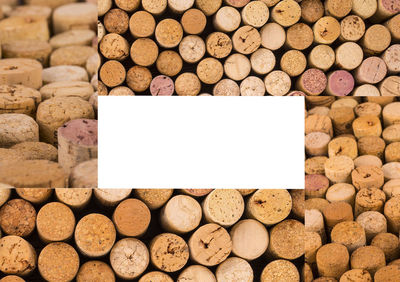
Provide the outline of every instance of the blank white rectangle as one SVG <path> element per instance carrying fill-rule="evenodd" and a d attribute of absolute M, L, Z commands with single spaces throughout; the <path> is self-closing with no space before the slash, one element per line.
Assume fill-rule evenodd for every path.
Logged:
<path fill-rule="evenodd" d="M 282 188 L 304 189 L 304 97 L 165 97 L 136 96 L 134 97 L 99 97 L 99 187 L 106 188 Z"/>

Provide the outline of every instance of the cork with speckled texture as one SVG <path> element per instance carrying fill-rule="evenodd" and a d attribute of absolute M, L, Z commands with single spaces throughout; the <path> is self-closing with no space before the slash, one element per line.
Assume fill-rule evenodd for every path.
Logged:
<path fill-rule="evenodd" d="M 262 282 L 275 281 L 288 281 L 299 282 L 300 280 L 300 276 L 299 272 L 294 264 L 289 261 L 285 260 L 276 260 L 271 262 L 264 268 L 262 272 L 260 281 Z"/>
<path fill-rule="evenodd" d="M 14 199 L 7 202 L 0 210 L 0 224 L 1 228 L 6 234 L 10 235 L 14 235 L 24 237 L 28 236 L 32 233 L 35 228 L 36 212 L 33 206 L 28 202 L 22 199 Z"/>
<path fill-rule="evenodd" d="M 24 188 L 16 188 L 16 192 L 21 198 L 34 204 L 37 204 L 42 203 L 47 200 L 52 195 L 53 191 L 53 189 L 49 188 L 38 188 L 34 189 Z"/>
<path fill-rule="evenodd" d="M 72 208 L 76 209 L 83 208 L 90 200 L 92 193 L 93 190 L 88 188 L 57 188 L 59 189 L 55 189 L 55 195 L 58 201 L 59 201 L 67 205 Z"/>
<path fill-rule="evenodd" d="M 104 282 L 115 282 L 115 275 L 109 265 L 101 261 L 88 261 L 81 266 L 78 273 L 76 277 L 76 281 L 79 282 L 93 281 Z"/>

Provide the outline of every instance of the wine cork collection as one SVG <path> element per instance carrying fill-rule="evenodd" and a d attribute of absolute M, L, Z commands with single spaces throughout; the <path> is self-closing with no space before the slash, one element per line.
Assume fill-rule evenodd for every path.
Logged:
<path fill-rule="evenodd" d="M 396 0 L 251 0 L 138 0 L 132 1 L 110 0 L 99 0 L 98 40 L 102 61 L 99 74 L 99 95 L 128 95 L 143 94 L 168 96 L 172 95 L 257 96 L 270 95 L 274 96 L 293 95 L 314 96 L 319 95 L 348 96 L 400 96 L 399 84 L 400 62 L 400 3 Z"/>
<path fill-rule="evenodd" d="M 100 66 L 100 56 L 97 51 L 97 1 L 59 0 L 30 0 L 18 1 L 0 0 L 0 183 L 14 187 L 60 188 L 69 187 L 97 187 L 97 73 Z"/>
<path fill-rule="evenodd" d="M 305 264 L 303 269 L 304 281 L 348 281 L 373 282 L 400 281 L 400 144 L 400 103 L 397 97 L 306 97 L 305 138 L 306 159 L 305 164 L 305 227 L 306 231 L 305 250 Z"/>
<path fill-rule="evenodd" d="M 199 282 L 234 281 L 259 281 L 264 282 L 277 281 L 300 282 L 300 271 L 304 256 L 304 190 L 268 189 L 261 190 L 249 189 L 230 190 L 226 189 L 184 189 L 180 190 L 166 189 L 143 189 L 39 188 L 27 188 L 7 189 L 0 189 L 0 225 L 2 233 L 0 240 L 0 270 L 3 275 L 0 281 L 102 281 L 107 282 L 129 280 L 144 282 L 159 281 L 195 281 Z"/>

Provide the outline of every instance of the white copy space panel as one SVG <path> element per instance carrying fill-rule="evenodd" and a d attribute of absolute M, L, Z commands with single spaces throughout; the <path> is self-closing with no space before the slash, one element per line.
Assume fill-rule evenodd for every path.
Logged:
<path fill-rule="evenodd" d="M 166 97 L 136 96 L 134 97 L 99 97 L 99 187 L 104 188 L 304 188 L 304 97 Z"/>

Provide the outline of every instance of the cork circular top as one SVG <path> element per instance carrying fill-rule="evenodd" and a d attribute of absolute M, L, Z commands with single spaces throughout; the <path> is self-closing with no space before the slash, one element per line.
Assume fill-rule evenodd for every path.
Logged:
<path fill-rule="evenodd" d="M 383 139 L 388 143 L 395 142 L 399 142 L 400 140 L 400 124 L 392 124 L 394 125 L 390 125 L 383 130 L 382 135 Z"/>
<path fill-rule="evenodd" d="M 0 279 L 0 282 L 24 282 L 26 281 L 18 276 L 14 275 L 9 275 L 7 276 L 3 277 L 5 278 Z"/>
<path fill-rule="evenodd" d="M 389 30 L 384 26 L 379 24 L 375 24 L 375 25 L 370 26 L 366 31 L 362 40 L 364 47 L 368 50 L 373 53 L 379 53 L 383 51 L 388 47 L 389 47 L 391 40 L 391 36 Z"/>
<path fill-rule="evenodd" d="M 365 24 L 363 20 L 358 16 L 354 15 L 350 15 L 346 17 L 340 22 L 341 28 L 341 37 L 347 41 L 358 41 L 364 35 L 365 31 Z"/>
<path fill-rule="evenodd" d="M 400 89 L 399 85 L 400 81 L 400 77 L 395 75 L 394 76 L 390 76 L 385 78 L 381 84 L 379 88 L 380 91 L 382 96 L 399 96 L 400 94 Z"/>
<path fill-rule="evenodd" d="M 91 159 L 78 164 L 73 168 L 71 173 L 70 176 L 70 187 L 74 187 L 91 188 L 97 187 L 98 183 L 98 163 L 97 159 Z"/>
<path fill-rule="evenodd" d="M 64 188 L 67 184 L 67 175 L 65 172 L 57 163 L 46 160 L 24 160 L 22 161 L 12 162 L 5 164 L 0 164 L 0 182 L 8 183 L 16 187 L 25 188 L 37 187 L 38 188 Z"/>
<path fill-rule="evenodd" d="M 196 70 L 197 75 L 202 82 L 208 84 L 214 84 L 216 83 L 222 78 L 223 74 L 223 67 L 220 61 L 214 58 L 209 57 L 202 60 L 198 63 Z"/>
<path fill-rule="evenodd" d="M 215 282 L 217 281 L 213 273 L 206 267 L 199 265 L 191 265 L 183 270 L 179 275 L 177 282 L 192 281 L 196 281 L 196 280 L 200 281 L 209 282 Z"/>
<path fill-rule="evenodd" d="M 288 28 L 286 36 L 286 44 L 287 44 L 292 48 L 299 50 L 303 50 L 309 47 L 313 42 L 314 35 L 312 29 L 307 25 L 303 23 L 298 23 Z"/>
<path fill-rule="evenodd" d="M 331 73 L 328 77 L 328 86 L 333 95 L 338 96 L 345 96 L 349 94 L 353 89 L 355 84 L 352 74 L 345 70 L 338 70 Z"/>
<path fill-rule="evenodd" d="M 254 76 L 249 76 L 243 80 L 240 85 L 240 92 L 242 96 L 264 96 L 265 94 L 265 85 L 263 81 L 258 77 Z"/>
<path fill-rule="evenodd" d="M 210 222 L 216 223 L 224 227 L 227 227 L 232 225 L 238 221 L 242 215 L 244 211 L 244 202 L 243 198 L 240 193 L 236 190 L 230 189 L 217 189 L 210 192 L 202 203 L 203 211 L 206 220 Z"/>
<path fill-rule="evenodd" d="M 322 93 L 325 89 L 327 84 L 327 80 L 326 76 L 321 70 L 313 68 L 306 70 L 302 75 L 300 79 L 300 81 L 303 87 L 305 92 L 310 95 L 318 95 Z"/>
<path fill-rule="evenodd" d="M 240 94 L 240 89 L 238 84 L 234 81 L 230 79 L 222 79 L 214 86 L 213 91 L 213 95 L 216 96 L 239 96 Z"/>
<path fill-rule="evenodd" d="M 227 56 L 231 53 L 233 47 L 232 42 L 229 36 L 224 33 L 220 32 L 213 32 L 207 37 L 206 42 L 206 48 L 208 53 L 212 56 L 216 58 L 223 58 Z"/>
<path fill-rule="evenodd" d="M 173 282 L 172 278 L 170 276 L 163 272 L 157 271 L 151 271 L 153 272 L 149 272 L 142 276 L 139 280 L 139 282 L 158 282 L 156 281 L 165 282 Z"/>
<path fill-rule="evenodd" d="M 389 125 L 393 124 L 397 124 L 400 119 L 399 108 L 400 110 L 400 102 L 392 102 L 394 103 L 387 104 L 384 108 L 382 112 L 382 114 L 384 118 L 386 117 L 392 119 L 394 120 Z"/>
<path fill-rule="evenodd" d="M 158 57 L 156 63 L 157 70 L 161 73 L 167 76 L 174 76 L 178 74 L 181 70 L 183 64 L 182 59 L 179 54 L 174 51 L 168 50 L 161 52 Z"/>
<path fill-rule="evenodd" d="M 385 63 L 382 59 L 378 57 L 372 56 L 373 57 L 369 57 L 362 61 L 361 65 L 358 68 L 356 73 L 356 77 L 359 82 L 369 83 L 373 84 L 377 83 L 381 81 L 385 78 L 387 71 L 387 67 Z"/>
<path fill-rule="evenodd" d="M 202 216 L 202 210 L 200 204 L 196 200 L 189 196 L 185 195 L 178 195 L 171 198 L 163 208 L 161 212 L 162 224 L 166 230 L 173 231 L 177 233 L 184 233 L 189 232 L 195 229 L 200 223 Z M 165 222 L 164 224 L 163 219 Z"/>
<path fill-rule="evenodd" d="M 363 59 L 363 53 L 362 49 L 357 43 L 351 42 L 346 42 L 339 46 L 336 50 L 336 64 L 342 68 L 343 69 L 349 70 L 353 70 L 354 69 L 360 65 Z"/>
<path fill-rule="evenodd" d="M 109 265 L 101 261 L 88 261 L 81 266 L 78 273 L 76 277 L 76 281 L 78 282 L 95 281 L 104 281 L 115 282 L 115 275 L 113 271 Z"/>
<path fill-rule="evenodd" d="M 86 70 L 82 67 L 76 66 L 68 66 L 62 65 L 60 66 L 55 66 L 47 68 L 43 70 L 42 78 L 44 84 L 60 81 L 88 81 L 88 74 Z"/>
<path fill-rule="evenodd" d="M 250 60 L 253 71 L 259 74 L 266 74 L 273 70 L 274 67 L 276 62 L 275 56 L 271 50 L 264 48 L 260 48 L 251 54 Z"/>
<path fill-rule="evenodd" d="M 133 62 L 141 66 L 149 66 L 153 64 L 154 64 L 157 59 L 158 55 L 158 47 L 156 43 L 152 40 L 148 38 L 140 38 L 136 40 L 135 40 L 131 46 L 130 52 Z"/>
<path fill-rule="evenodd" d="M 308 56 L 308 58 L 313 67 L 321 69 L 326 71 L 327 70 L 334 64 L 335 60 L 335 53 L 333 49 L 330 46 L 321 44 L 316 46 L 311 50 L 311 51 Z"/>
<path fill-rule="evenodd" d="M 217 281 L 225 282 L 237 280 L 238 281 L 245 281 L 249 282 L 253 281 L 254 276 L 253 274 L 253 270 L 249 263 L 245 260 L 240 258 L 235 257 L 231 257 L 223 262 L 217 267 L 216 274 Z"/>
<path fill-rule="evenodd" d="M 374 166 L 378 167 L 382 167 L 382 161 L 379 157 L 372 155 L 363 155 L 361 156 L 360 156 L 355 159 L 354 160 L 355 167 L 358 167 L 366 165 Z"/>
<path fill-rule="evenodd" d="M 43 248 L 38 258 L 38 268 L 40 273 L 42 277 L 48 281 L 69 281 L 73 280 L 77 273 L 79 268 L 79 258 L 78 254 L 73 247 L 65 243 L 61 242 L 55 242 L 57 243 L 52 243 Z"/>
<path fill-rule="evenodd" d="M 53 49 L 54 49 L 66 46 L 77 45 L 89 45 L 92 41 L 92 39 L 96 36 L 94 31 L 86 29 L 82 30 L 71 30 L 60 33 L 51 37 L 49 41 L 49 42 Z M 100 36 L 100 32 L 99 30 L 99 34 Z"/>
<path fill-rule="evenodd" d="M 79 97 L 85 100 L 89 100 L 90 97 L 94 92 L 93 86 L 89 82 L 79 81 L 59 81 L 57 82 L 49 83 L 41 88 L 40 91 L 43 100 L 49 99 L 55 97 Z"/>
<path fill-rule="evenodd" d="M 221 6 L 222 4 L 222 0 L 196 0 L 196 5 L 206 16 L 210 16 L 216 13 Z"/>
<path fill-rule="evenodd" d="M 197 62 L 204 56 L 206 48 L 205 44 L 202 38 L 196 35 L 189 35 L 185 37 L 184 37 L 180 43 L 179 46 L 179 53 L 184 61 L 190 63 L 195 63 Z"/>
<path fill-rule="evenodd" d="M 225 3 L 234 7 L 239 8 L 243 7 L 247 4 L 248 4 L 250 0 L 225 0 Z"/>
<path fill-rule="evenodd" d="M 105 35 L 99 44 L 99 49 L 102 55 L 108 59 L 112 60 L 116 60 L 120 61 L 123 60 L 129 56 L 129 45 L 126 39 L 120 35 L 115 33 L 110 33 Z"/>
<path fill-rule="evenodd" d="M 6 274 L 26 275 L 32 272 L 36 268 L 37 264 L 36 252 L 30 243 L 22 238 L 18 236 L 11 235 L 0 238 L 0 271 Z"/>
<path fill-rule="evenodd" d="M 192 73 L 187 72 L 181 74 L 176 78 L 175 83 L 175 90 L 178 95 L 185 96 L 194 96 L 200 93 L 201 87 L 201 83 L 199 79 L 196 75 Z"/>
<path fill-rule="evenodd" d="M 280 70 L 276 70 L 271 72 L 265 77 L 264 81 L 266 89 L 266 90 L 270 95 L 275 96 L 282 96 L 288 93 L 291 87 L 291 80 L 288 74 Z"/>
<path fill-rule="evenodd" d="M 344 155 L 339 155 L 341 156 L 333 156 L 329 158 L 328 159 L 325 163 L 325 170 L 333 171 L 337 172 L 352 171 L 354 168 L 354 164 L 353 160 L 349 157 Z"/>
<path fill-rule="evenodd" d="M 289 76 L 297 76 L 301 74 L 306 69 L 307 61 L 306 57 L 305 56 L 301 51 L 295 50 L 290 50 L 285 53 L 282 55 L 280 63 L 281 69 L 285 71 Z"/>
<path fill-rule="evenodd" d="M 184 193 L 193 197 L 201 197 L 206 195 L 210 193 L 214 189 L 194 189 L 188 188 L 190 189 L 182 189 L 181 191 Z"/>
<path fill-rule="evenodd" d="M 33 101 L 36 106 L 40 103 L 42 99 L 41 94 L 40 92 L 32 88 L 24 86 L 25 85 L 0 85 L 0 97 L 5 99 L 9 99 L 13 97 L 19 97 L 28 99 Z"/>
<path fill-rule="evenodd" d="M 305 229 L 304 224 L 296 220 L 289 219 L 283 221 L 275 226 L 270 230 L 270 242 L 268 247 L 274 255 L 279 257 L 290 260 L 298 258 L 304 254 L 304 245 Z"/>
<path fill-rule="evenodd" d="M 292 25 L 299 21 L 301 16 L 301 9 L 298 3 L 293 0 L 283 0 L 277 3 L 273 8 L 271 12 L 271 15 L 274 21 L 284 27 L 287 27 Z"/>
<path fill-rule="evenodd" d="M 281 221 L 287 217 L 290 213 L 292 206 L 292 200 L 290 195 L 288 191 L 284 189 L 269 189 L 267 190 L 259 190 L 254 193 L 250 197 L 247 202 L 246 209 L 247 213 L 250 213 L 252 217 L 267 225 L 275 224 Z"/>
<path fill-rule="evenodd" d="M 399 277 L 400 275 L 400 269 L 398 265 L 389 265 L 387 266 L 381 267 L 381 268 L 377 270 L 374 276 L 374 281 L 378 282 L 382 282 L 389 281 L 393 278 L 395 277 Z"/>
<path fill-rule="evenodd" d="M 316 193 L 324 195 L 327 190 L 329 186 L 329 181 L 327 177 L 323 175 L 313 174 L 309 174 L 305 176 L 305 191 L 308 197 L 316 197 L 314 196 Z"/>
<path fill-rule="evenodd" d="M 386 262 L 385 261 L 385 255 L 383 251 L 379 248 L 374 246 L 363 246 L 354 251 L 351 256 L 351 268 L 356 269 L 354 268 L 363 269 L 369 271 L 371 275 L 374 275 L 376 271 L 380 268 L 385 266 Z"/>
<path fill-rule="evenodd" d="M 335 243 L 328 243 L 330 244 L 323 245 L 317 252 L 316 256 L 317 264 L 320 265 L 337 265 L 346 264 L 347 266 L 349 259 L 349 253 L 346 247 L 341 244 Z"/>
<path fill-rule="evenodd" d="M 135 65 L 131 68 L 128 71 L 126 75 L 126 82 L 129 88 L 136 92 L 142 92 L 146 90 L 150 85 L 152 79 L 152 75 L 150 71 L 145 67 Z"/>
<path fill-rule="evenodd" d="M 214 18 L 214 26 L 219 30 L 223 32 L 231 32 L 236 30 L 239 26 L 241 22 L 241 16 L 238 10 L 232 7 L 227 6 L 223 6 L 223 7 L 219 9 Z"/>
<path fill-rule="evenodd" d="M 0 206 L 1 206 L 9 199 L 11 192 L 11 188 L 15 188 L 11 186 L 6 184 L 0 183 Z"/>
<path fill-rule="evenodd" d="M 391 73 L 399 73 L 400 71 L 400 44 L 394 44 L 387 48 L 382 57 L 386 64 L 387 65 L 388 69 Z"/>
<path fill-rule="evenodd" d="M 189 34 L 198 34 L 202 32 L 206 26 L 207 21 L 206 17 L 202 11 L 198 9 L 189 9 L 182 15 L 181 20 L 181 24 L 185 32 Z"/>
<path fill-rule="evenodd" d="M 134 192 L 137 197 L 146 204 L 149 209 L 152 210 L 157 209 L 161 207 L 166 203 L 173 193 L 173 189 L 135 189 Z"/>
<path fill-rule="evenodd" d="M 184 239 L 174 234 L 170 233 L 162 233 L 164 234 L 157 235 L 151 242 L 149 247 L 150 251 L 151 260 L 155 267 L 161 270 L 168 272 L 174 272 L 179 270 L 184 267 L 187 262 L 189 258 L 189 248 Z"/>
<path fill-rule="evenodd" d="M 245 25 L 236 30 L 232 37 L 233 48 L 238 52 L 244 54 L 250 54 L 257 50 L 259 47 L 261 43 L 261 38 L 260 34 L 257 29 L 251 26 L 247 25 Z"/>
<path fill-rule="evenodd" d="M 1 228 L 6 234 L 20 236 L 25 237 L 31 234 L 35 228 L 36 212 L 33 206 L 28 202 L 22 199 L 14 199 L 9 201 L 1 207 L 0 212 L 0 224 Z"/>
<path fill-rule="evenodd" d="M 133 91 L 129 88 L 125 86 L 118 86 L 112 89 L 111 90 L 108 95 L 113 96 L 133 96 L 135 95 Z"/>
<path fill-rule="evenodd" d="M 260 31 L 261 39 L 261 45 L 266 48 L 272 50 L 276 50 L 283 46 L 285 42 L 286 38 L 286 33 L 282 26 L 276 23 L 267 23 L 262 27 Z"/>
<path fill-rule="evenodd" d="M 164 75 L 159 75 L 159 76 L 154 77 L 150 85 L 150 91 L 153 96 L 171 96 L 174 92 L 174 84 L 173 80 L 169 77 Z"/>
<path fill-rule="evenodd" d="M 93 191 L 94 195 L 96 198 L 102 205 L 107 206 L 115 206 L 123 200 L 127 198 L 131 193 L 132 189 L 114 189 L 116 188 L 107 189 L 95 188 Z"/>
<path fill-rule="evenodd" d="M 340 33 L 340 24 L 335 18 L 328 16 L 326 16 L 321 18 L 314 24 L 313 29 L 315 39 L 318 43 L 325 44 L 330 44 L 332 43 L 339 37 Z"/>
<path fill-rule="evenodd" d="M 377 1 L 373 0 L 353 0 L 353 6 L 352 10 L 354 14 L 356 14 L 361 17 L 361 18 L 366 19 L 372 16 L 376 12 L 377 8 Z"/>
<path fill-rule="evenodd" d="M 224 261 L 229 255 L 232 249 L 232 242 L 229 233 L 222 227 L 214 223 L 210 223 L 202 226 L 195 231 L 190 238 L 188 243 L 190 251 L 190 256 L 192 260 L 203 265 L 208 266 L 213 266 L 218 264 Z"/>
<path fill-rule="evenodd" d="M 253 260 L 259 257 L 264 254 L 267 249 L 269 242 L 269 237 L 268 232 L 264 225 L 258 221 L 253 219 L 246 219 L 238 222 L 233 226 L 230 232 L 230 235 L 232 239 L 232 252 L 237 256 L 247 260 Z"/>
<path fill-rule="evenodd" d="M 87 203 L 88 203 L 91 197 L 92 193 L 92 189 L 86 188 L 67 188 L 69 189 L 57 188 L 59 189 L 55 189 L 55 193 L 58 200 L 62 202 L 72 208 L 78 208 Z"/>
<path fill-rule="evenodd" d="M 39 210 L 36 221 L 37 228 L 38 232 L 42 239 L 49 241 L 63 241 L 69 239 L 72 235 L 74 231 L 75 225 L 75 219 L 74 215 L 72 211 L 69 207 L 64 204 L 57 202 L 52 202 L 45 205 Z"/>
<path fill-rule="evenodd" d="M 76 119 L 66 123 L 58 129 L 58 136 L 61 136 L 66 139 L 73 144 L 83 146 L 97 146 L 98 141 L 97 130 L 98 126 L 97 120 L 89 119 Z"/>
<path fill-rule="evenodd" d="M 6 148 L 25 141 L 38 141 L 38 125 L 34 119 L 24 114 L 4 113 L 0 117 L 0 142 L 1 146 Z"/>
<path fill-rule="evenodd" d="M 348 248 L 349 252 L 353 251 L 359 247 L 366 244 L 366 240 L 364 228 L 358 223 L 354 221 L 346 221 L 336 224 L 333 228 L 331 234 L 331 239 L 333 243 L 338 243 L 342 244 Z"/>
<path fill-rule="evenodd" d="M 249 59 L 245 56 L 242 54 L 236 53 L 231 55 L 226 59 L 226 60 L 224 64 L 224 71 L 226 75 L 230 78 L 234 80 L 241 80 L 248 76 L 251 70 L 251 64 Z"/>
<path fill-rule="evenodd" d="M 320 1 L 309 0 L 305 0 L 300 2 L 300 5 L 302 10 L 302 14 L 301 16 L 303 21 L 307 23 L 314 23 L 324 15 L 324 6 L 322 2 Z"/>
<path fill-rule="evenodd" d="M 149 252 L 145 244 L 139 240 L 134 238 L 124 238 L 117 242 L 113 247 L 110 254 L 110 261 L 111 265 L 117 276 L 126 279 L 132 279 L 136 278 L 142 274 L 148 266 L 149 262 Z"/>
<path fill-rule="evenodd" d="M 126 199 L 119 204 L 114 211 L 112 219 L 119 233 L 125 236 L 136 237 L 142 235 L 147 229 L 150 223 L 151 216 L 150 211 L 144 203 L 139 200 L 135 199 Z"/>
<path fill-rule="evenodd" d="M 105 216 L 100 214 L 93 213 L 85 216 L 80 220 L 76 226 L 75 233 L 75 241 L 78 248 L 82 253 L 90 257 L 99 257 L 104 255 L 108 253 L 111 249 L 115 241 L 116 237 L 116 233 L 115 228 L 111 220 Z"/>
<path fill-rule="evenodd" d="M 338 183 L 329 187 L 326 194 L 326 199 L 331 202 L 337 202 L 343 199 L 352 198 L 354 199 L 355 193 L 355 189 L 353 185 L 346 183 Z"/>
<path fill-rule="evenodd" d="M 171 48 L 175 47 L 179 44 L 182 39 L 183 35 L 183 30 L 181 24 L 177 21 L 173 19 L 164 19 L 157 24 L 155 32 L 155 37 L 158 43 L 165 48 Z"/>
<path fill-rule="evenodd" d="M 262 272 L 260 281 L 263 282 L 274 281 L 278 281 L 282 279 L 282 281 L 300 281 L 300 275 L 295 265 L 289 261 L 285 260 L 275 260 L 266 265 Z"/>
<path fill-rule="evenodd" d="M 267 5 L 262 1 L 251 1 L 242 9 L 241 13 L 244 24 L 252 26 L 258 28 L 262 27 L 268 20 L 269 16 L 269 11 Z"/>
<path fill-rule="evenodd" d="M 353 214 L 352 207 L 349 203 L 343 202 L 332 202 L 334 203 L 329 203 L 322 211 L 325 218 L 333 222 L 338 222 L 346 220 L 353 220 Z"/>
<path fill-rule="evenodd" d="M 156 24 L 154 17 L 149 13 L 145 11 L 137 11 L 130 17 L 129 24 L 129 29 L 131 34 L 135 37 L 147 37 L 152 36 L 155 30 Z"/>
<path fill-rule="evenodd" d="M 103 22 L 106 29 L 109 33 L 111 33 L 124 34 L 128 29 L 129 18 L 128 14 L 124 11 L 120 9 L 110 9 L 112 10 L 108 11 L 104 17 Z"/>
<path fill-rule="evenodd" d="M 115 0 L 115 4 L 121 9 L 126 10 L 124 11 L 130 12 L 137 9 L 138 8 L 140 4 L 140 0 Z"/>
<path fill-rule="evenodd" d="M 345 272 L 340 278 L 341 281 L 344 282 L 350 282 L 359 280 L 360 281 L 372 282 L 373 281 L 371 276 L 367 270 L 361 269 L 353 269 Z"/>
<path fill-rule="evenodd" d="M 327 0 L 325 4 L 325 8 L 328 13 L 329 14 L 334 17 L 338 18 L 342 18 L 349 14 L 352 8 L 352 0 L 339 0 L 341 1 L 333 0 Z"/>
<path fill-rule="evenodd" d="M 167 7 L 167 0 L 160 0 L 156 1 L 152 0 L 142 0 L 142 5 L 145 10 L 152 14 L 158 15 L 165 11 L 165 10 Z"/>

